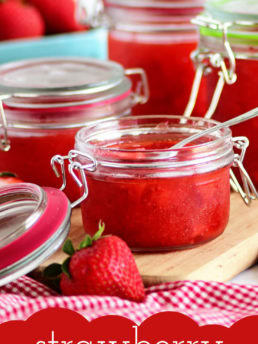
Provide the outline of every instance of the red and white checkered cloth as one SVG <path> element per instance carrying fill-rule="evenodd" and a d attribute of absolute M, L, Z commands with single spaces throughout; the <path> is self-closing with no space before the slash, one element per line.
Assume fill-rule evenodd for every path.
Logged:
<path fill-rule="evenodd" d="M 258 315 L 258 286 L 230 284 L 225 284 L 214 282 L 205 282 L 201 281 L 191 282 L 188 281 L 171 283 L 149 288 L 147 290 L 147 296 L 144 303 L 136 303 L 113 297 L 105 297 L 87 296 L 65 297 L 59 296 L 49 289 L 41 284 L 27 277 L 23 277 L 18 280 L 0 289 L 0 323 L 12 320 L 26 319 L 37 311 L 51 307 L 57 307 L 66 308 L 78 312 L 84 316 L 89 320 L 106 315 L 118 315 L 126 317 L 139 324 L 148 317 L 154 314 L 164 311 L 174 311 L 183 313 L 196 321 L 199 325 L 214 324 L 229 326 L 244 317 L 252 315 Z"/>

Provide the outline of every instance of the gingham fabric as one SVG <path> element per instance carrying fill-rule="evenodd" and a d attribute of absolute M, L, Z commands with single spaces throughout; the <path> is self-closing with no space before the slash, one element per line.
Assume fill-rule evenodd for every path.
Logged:
<path fill-rule="evenodd" d="M 251 315 L 258 315 L 258 286 L 231 284 L 225 284 L 213 282 L 205 282 L 201 281 L 189 282 L 190 281 L 170 283 L 146 289 L 146 301 L 142 303 L 136 303 L 113 297 L 104 297 L 88 296 L 64 297 L 60 296 L 41 284 L 27 277 L 23 277 L 18 280 L 5 286 L 0 289 L 0 323 L 12 320 L 26 319 L 31 315 L 40 310 L 51 307 L 57 307 L 66 308 L 78 312 L 84 316 L 89 320 L 106 315 L 118 315 L 126 317 L 139 324 L 148 317 L 154 314 L 164 311 L 174 311 L 184 313 L 196 321 L 199 325 L 214 324 L 229 326 L 244 317 Z"/>

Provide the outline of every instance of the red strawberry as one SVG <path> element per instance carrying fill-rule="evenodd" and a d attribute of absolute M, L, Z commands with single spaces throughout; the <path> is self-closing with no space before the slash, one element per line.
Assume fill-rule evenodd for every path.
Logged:
<path fill-rule="evenodd" d="M 0 40 L 5 40 L 25 38 L 36 37 L 42 36 L 44 34 L 45 26 L 44 22 L 40 14 L 36 8 L 12 0 L 0 4 Z"/>
<path fill-rule="evenodd" d="M 45 21 L 48 33 L 53 34 L 84 30 L 83 26 L 77 23 L 75 14 L 76 8 L 76 4 L 74 0 L 29 0 L 29 2 L 35 6 L 39 10 L 43 17 Z"/>
<path fill-rule="evenodd" d="M 116 296 L 137 302 L 143 301 L 145 294 L 143 283 L 135 262 L 134 258 L 127 244 L 121 239 L 115 236 L 101 236 L 104 230 L 104 225 L 100 224 L 99 231 L 91 238 L 88 234 L 81 244 L 79 250 L 75 251 L 70 240 L 67 241 L 64 246 L 64 251 L 71 256 L 63 263 L 60 284 L 61 291 L 65 295 L 103 295 Z M 48 269 L 51 276 L 51 265 Z M 56 270 L 56 263 L 54 267 Z"/>
<path fill-rule="evenodd" d="M 0 175 L 0 187 L 5 185 L 19 183 L 23 182 L 23 181 L 17 178 L 15 174 L 8 172 L 1 172 Z"/>

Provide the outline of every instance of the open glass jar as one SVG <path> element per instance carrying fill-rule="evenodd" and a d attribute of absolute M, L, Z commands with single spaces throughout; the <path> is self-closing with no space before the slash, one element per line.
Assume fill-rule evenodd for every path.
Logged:
<path fill-rule="evenodd" d="M 159 251 L 185 248 L 201 244 L 215 238 L 224 231 L 228 223 L 230 206 L 230 183 L 234 186 L 239 183 L 230 179 L 232 166 L 241 166 L 242 176 L 246 176 L 242 163 L 248 143 L 244 138 L 232 138 L 230 130 L 226 128 L 185 147 L 173 150 L 170 148 L 176 143 L 193 134 L 215 125 L 214 121 L 196 118 L 186 120 L 175 116 L 134 116 L 125 118 L 104 121 L 81 129 L 76 136 L 75 149 L 61 159 L 60 155 L 53 158 L 52 163 L 55 170 L 59 171 L 58 164 L 61 164 L 64 176 L 64 161 L 69 160 L 69 170 L 82 188 L 81 207 L 84 226 L 87 233 L 93 234 L 100 219 L 105 222 L 105 233 L 119 235 L 135 251 Z M 256 190 L 254 195 L 241 193 L 250 201 L 257 196 Z M 234 154 L 233 146 L 241 148 L 241 154 Z M 80 172 L 80 182 L 76 170 Z"/>
<path fill-rule="evenodd" d="M 0 171 L 12 171 L 25 181 L 44 186 L 58 187 L 57 181 L 50 166 L 51 157 L 58 153 L 64 154 L 69 150 L 73 148 L 75 135 L 78 130 L 90 122 L 110 117 L 117 117 L 130 114 L 132 107 L 137 104 L 146 102 L 148 97 L 148 89 L 144 72 L 140 69 L 124 70 L 122 66 L 113 62 L 82 58 L 52 58 L 50 59 L 37 59 L 5 64 L 0 67 L 0 93 L 5 107 L 1 107 L 0 122 L 1 137 L 0 152 Z M 68 178 L 68 185 L 66 192 L 70 199 L 74 200 L 78 198 L 78 192 Z M 137 91 L 132 90 L 132 83 L 126 74 L 138 74 Z"/>
<path fill-rule="evenodd" d="M 133 114 L 168 114 L 181 115 L 186 106 L 194 76 L 194 67 L 189 54 L 197 47 L 198 37 L 196 26 L 189 21 L 203 10 L 204 0 L 168 0 L 164 1 L 158 0 L 95 0 L 96 8 L 100 8 L 100 12 L 96 14 L 94 18 L 98 25 L 105 25 L 109 28 L 108 37 L 108 54 L 110 59 L 119 62 L 126 68 L 136 65 L 142 68 L 146 71 L 150 88 L 150 100 L 143 106 L 134 108 Z M 201 96 L 199 106 L 202 111 Z M 100 2 L 105 7 L 103 12 Z M 89 1 L 81 0 L 85 4 Z"/>
<path fill-rule="evenodd" d="M 258 106 L 257 92 L 258 88 L 258 11 L 257 2 L 246 0 L 238 1 L 228 0 L 224 1 L 218 0 L 208 0 L 206 7 L 206 12 L 195 20 L 193 21 L 199 25 L 200 35 L 200 42 L 198 50 L 194 52 L 193 57 L 197 67 L 196 77 L 191 100 L 185 113 L 186 117 L 190 115 L 195 103 L 195 98 L 198 91 L 198 85 L 203 75 L 205 75 L 207 102 L 211 106 L 205 116 L 207 118 L 213 118 L 222 122 Z M 247 136 L 250 141 L 250 147 L 246 155 L 245 164 L 257 188 L 258 185 L 258 148 L 257 137 L 258 119 L 256 118 L 249 122 L 242 123 L 232 129 L 235 136 L 242 135 Z"/>

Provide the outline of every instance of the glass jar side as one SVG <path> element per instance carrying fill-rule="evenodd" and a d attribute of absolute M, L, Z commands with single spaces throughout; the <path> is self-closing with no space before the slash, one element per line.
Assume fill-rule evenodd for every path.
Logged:
<path fill-rule="evenodd" d="M 191 52 L 196 49 L 198 40 L 197 32 L 151 32 L 147 33 L 135 32 L 126 32 L 115 29 L 111 29 L 108 35 L 108 46 L 109 58 L 118 62 L 127 68 L 137 64 L 146 71 L 148 79 L 150 91 L 150 98 L 148 102 L 141 106 L 136 106 L 133 110 L 134 115 L 147 114 L 165 114 L 182 115 L 188 100 L 194 76 L 194 67 L 190 57 Z M 204 95 L 200 96 L 199 109 L 196 110 L 196 114 L 203 112 L 203 104 Z"/>
<path fill-rule="evenodd" d="M 81 204 L 85 230 L 89 233 L 93 232 L 97 222 L 101 219 L 106 223 L 106 233 L 119 235 L 136 251 L 156 251 L 183 248 L 196 245 L 212 239 L 223 232 L 228 222 L 230 197 L 230 179 L 229 172 L 234 157 L 232 146 L 230 131 L 223 134 L 223 140 L 220 136 L 212 143 L 198 145 L 194 147 L 187 147 L 171 156 L 169 150 L 146 149 L 134 150 L 123 149 L 125 141 L 148 146 L 154 142 L 155 147 L 161 143 L 157 141 L 159 135 L 167 140 L 167 130 L 169 126 L 169 118 L 164 122 L 159 117 L 160 126 L 157 127 L 158 121 L 154 121 L 152 126 L 143 128 L 143 121 L 138 118 L 138 136 L 141 142 L 137 141 L 137 131 L 133 130 L 132 136 L 125 120 L 115 124 L 114 131 L 102 130 L 105 125 L 101 123 L 103 139 L 108 137 L 117 148 L 113 150 L 108 148 L 103 150 L 93 132 L 88 132 L 95 147 L 93 158 L 97 160 L 97 169 L 93 172 L 86 172 L 89 193 L 87 199 Z M 92 151 L 87 150 L 87 145 L 80 145 L 80 136 L 84 130 L 77 134 L 76 148 L 87 154 L 91 155 Z M 178 139 L 187 135 L 185 130 L 181 131 L 170 131 L 169 136 Z M 81 164 L 85 164 L 87 159 L 78 158 Z M 119 136 L 119 130 L 125 130 L 124 135 Z M 200 126 L 196 126 L 195 130 L 201 130 L 201 123 L 199 119 Z M 182 125 L 189 133 L 192 129 Z M 144 131 L 147 138 L 140 138 Z M 180 126 L 180 120 L 177 118 L 177 125 Z M 137 120 L 132 120 L 132 124 L 136 124 Z"/>
<path fill-rule="evenodd" d="M 49 187 L 59 188 L 62 182 L 56 178 L 54 173 L 51 168 L 50 162 L 53 155 L 58 154 L 66 154 L 68 150 L 72 149 L 74 145 L 74 138 L 79 128 L 47 129 L 20 129 L 9 128 L 8 131 L 9 138 L 11 142 L 11 147 L 8 152 L 0 151 L 0 171 L 6 171 L 6 170 L 15 172 L 20 178 L 26 182 Z M 65 191 L 66 194 L 71 201 L 78 199 L 79 195 L 79 190 L 74 184 L 72 177 L 67 174 L 67 187 Z"/>
<path fill-rule="evenodd" d="M 127 68 L 138 65 L 146 71 L 148 77 L 150 89 L 150 100 L 144 105 L 135 107 L 133 111 L 134 115 L 147 114 L 165 114 L 182 115 L 188 100 L 194 76 L 194 67 L 190 57 L 191 52 L 197 48 L 198 37 L 196 26 L 191 23 L 191 19 L 201 11 L 201 5 L 194 4 L 183 7 L 183 4 L 175 5 L 173 1 L 167 2 L 164 8 L 156 2 L 150 7 L 144 3 L 142 6 L 109 5 L 107 0 L 106 4 L 105 12 L 110 21 L 108 37 L 108 50 L 109 58 L 120 63 Z M 195 113 L 196 115 L 203 110 L 205 97 L 204 94 L 200 96 L 199 107 Z M 122 22 L 120 18 L 127 18 Z"/>
<path fill-rule="evenodd" d="M 129 115 L 133 106 L 135 105 L 135 99 L 130 90 L 118 98 L 111 101 L 104 101 L 97 104 L 78 105 L 77 103 L 70 105 L 69 103 L 57 104 L 60 107 L 48 107 L 48 103 L 42 108 L 42 99 L 35 99 L 33 103 L 29 102 L 24 104 L 24 99 L 16 99 L 17 103 L 11 102 L 13 106 L 4 105 L 4 112 L 6 119 L 6 129 L 7 137 L 10 147 L 5 151 L 0 149 L 0 170 L 7 171 L 12 171 L 18 175 L 22 180 L 44 186 L 59 187 L 59 185 L 49 163 L 54 154 L 65 154 L 73 148 L 76 132 L 82 127 L 96 121 L 101 120 Z M 71 178 L 68 175 L 68 185 L 65 192 L 71 201 L 78 199 L 79 192 Z M 4 128 L 0 126 L 0 134 Z"/>
<path fill-rule="evenodd" d="M 256 76 L 258 72 L 258 50 L 257 39 L 240 39 L 240 32 L 233 37 L 228 35 L 228 42 L 234 58 L 234 66 L 235 80 L 231 82 L 227 82 L 227 80 L 222 81 L 222 87 L 215 102 L 216 106 L 210 107 L 211 111 L 204 113 L 205 117 L 212 117 L 216 120 L 223 122 L 248 111 L 258 106 L 256 91 L 258 88 L 258 82 Z M 203 54 L 215 63 L 207 62 L 205 79 L 206 89 L 206 99 L 207 109 L 216 97 L 214 90 L 218 87 L 220 78 L 223 74 L 220 63 L 216 64 L 220 59 L 225 62 L 225 66 L 230 69 L 230 60 L 225 50 L 225 46 L 221 35 L 216 36 L 201 35 L 199 50 L 197 53 L 197 59 Z M 256 118 L 244 123 L 242 123 L 232 128 L 233 136 L 246 136 L 250 142 L 250 146 L 246 154 L 245 161 L 245 165 L 257 189 L 258 186 L 258 165 L 256 157 L 258 153 L 258 145 L 256 141 L 256 129 L 258 126 L 258 119 Z"/>
<path fill-rule="evenodd" d="M 179 177 L 148 178 L 142 179 L 136 178 L 115 178 L 115 176 L 105 177 L 100 179 L 93 174 L 86 173 L 89 192 L 89 196 L 81 205 L 84 228 L 86 232 L 93 235 L 100 219 L 106 223 L 105 233 L 116 235 L 124 239 L 134 251 L 163 251 L 186 248 L 198 245 L 208 241 L 220 235 L 226 228 L 229 217 L 230 201 L 229 166 L 215 171 L 198 175 Z"/>

